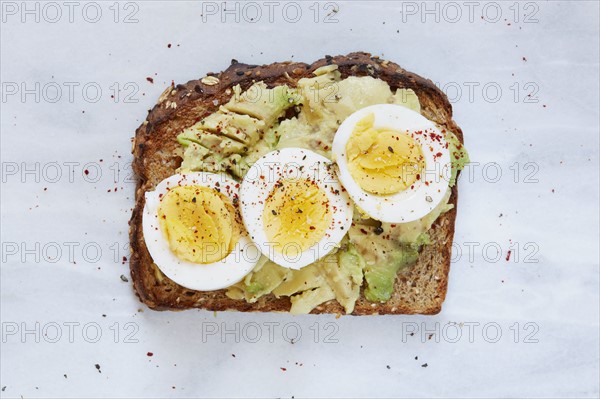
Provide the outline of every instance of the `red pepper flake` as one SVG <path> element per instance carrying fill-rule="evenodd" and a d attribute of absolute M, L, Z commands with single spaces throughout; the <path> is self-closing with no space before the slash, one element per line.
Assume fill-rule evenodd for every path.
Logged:
<path fill-rule="evenodd" d="M 361 233 L 365 234 L 365 235 L 369 233 L 364 229 L 362 228 L 360 229 Z"/>
<path fill-rule="evenodd" d="M 281 370 L 285 372 L 286 370 L 287 372 L 287 369 L 283 367 L 280 367 Z"/>
<path fill-rule="evenodd" d="M 151 352 L 147 352 L 147 356 L 150 357 L 154 356 L 153 355 L 153 353 Z"/>
<path fill-rule="evenodd" d="M 154 83 L 154 81 L 152 77 L 146 77 L 146 80 L 151 83 Z"/>
<path fill-rule="evenodd" d="M 506 261 L 509 261 L 510 259 L 511 254 L 511 250 L 508 250 L 506 257 Z"/>
<path fill-rule="evenodd" d="M 310 226 L 309 229 L 311 230 L 315 230 L 316 229 L 315 226 Z"/>
<path fill-rule="evenodd" d="M 168 43 L 167 47 L 170 48 L 171 48 L 172 44 L 171 46 L 171 43 Z"/>
<path fill-rule="evenodd" d="M 435 154 L 435 157 L 440 157 L 443 155 L 441 154 L 443 153 L 439 152 Z"/>
<path fill-rule="evenodd" d="M 84 172 L 85 175 L 89 175 L 89 170 L 85 169 Z"/>

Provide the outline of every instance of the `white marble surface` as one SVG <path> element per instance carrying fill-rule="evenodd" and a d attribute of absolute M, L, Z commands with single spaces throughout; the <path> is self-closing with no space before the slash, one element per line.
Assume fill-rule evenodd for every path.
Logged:
<path fill-rule="evenodd" d="M 236 24 L 234 15 L 210 14 L 222 3 L 203 3 L 147 1 L 119 5 L 118 24 L 110 2 L 99 2 L 103 14 L 97 23 L 86 22 L 95 18 L 93 6 L 75 5 L 70 23 L 68 6 L 59 3 L 62 18 L 53 24 L 57 9 L 39 4 L 40 23 L 33 14 L 22 14 L 22 2 L 3 2 L 1 32 L 1 153 L 2 158 L 1 397 L 345 397 L 595 397 L 599 396 L 598 135 L 599 35 L 597 2 L 532 2 L 519 4 L 516 22 L 514 2 L 475 3 L 471 22 L 467 4 L 426 3 L 441 14 L 423 14 L 423 2 L 338 3 L 337 22 L 323 23 L 326 13 L 320 3 L 319 23 L 315 23 L 313 2 L 297 2 L 302 14 L 295 25 L 282 17 L 283 3 L 275 7 L 271 24 L 266 3 L 259 3 L 263 14 L 258 22 L 247 22 L 255 11 L 247 7 Z M 455 118 L 462 127 L 471 158 L 480 165 L 462 178 L 454 260 L 446 303 L 438 316 L 329 317 L 202 312 L 157 313 L 143 307 L 120 276 L 127 275 L 127 227 L 134 186 L 128 178 L 130 138 L 167 83 L 183 82 L 226 67 L 232 57 L 253 64 L 286 59 L 307 60 L 364 49 L 392 60 L 441 84 L 453 98 Z M 39 84 L 40 98 L 22 92 Z M 122 23 L 126 15 L 135 11 L 136 23 Z M 522 101 L 534 88 L 536 103 Z M 502 177 L 494 183 L 495 163 L 501 168 Z M 118 99 L 111 99 L 116 83 L 122 90 Z M 295 18 L 293 6 L 288 6 L 287 20 Z M 503 15 L 494 23 L 496 3 Z M 492 102 L 498 87 L 503 91 L 497 102 Z M 94 86 L 103 90 L 96 103 Z M 77 85 L 69 99 L 69 81 Z M 54 103 L 58 84 L 63 96 Z M 115 165 L 122 169 L 115 184 Z M 137 102 L 123 101 L 128 92 Z M 66 162 L 74 162 L 71 178 Z M 516 183 L 514 172 L 516 162 L 520 172 Z M 457 322 L 463 332 L 456 341 Z"/>

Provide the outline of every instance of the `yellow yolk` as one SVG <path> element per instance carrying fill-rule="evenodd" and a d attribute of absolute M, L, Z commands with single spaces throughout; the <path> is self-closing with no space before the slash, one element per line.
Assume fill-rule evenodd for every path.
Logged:
<path fill-rule="evenodd" d="M 170 190 L 162 199 L 158 211 L 159 224 L 164 235 L 168 241 L 170 249 L 179 259 L 195 263 L 204 264 L 214 263 L 226 257 L 233 249 L 239 238 L 241 233 L 239 224 L 236 218 L 236 211 L 228 199 L 214 189 L 206 187 L 194 186 L 179 186 Z"/>
<path fill-rule="evenodd" d="M 374 120 L 374 114 L 369 114 L 356 124 L 355 128 L 346 145 L 346 149 L 348 169 L 352 177 L 364 191 L 378 195 L 385 195 L 394 194 L 406 189 L 415 183 L 425 166 L 424 158 L 420 145 L 412 138 L 406 134 L 388 129 L 377 129 L 373 128 Z"/>
<path fill-rule="evenodd" d="M 295 256 L 300 252 L 304 251 L 320 241 L 331 222 L 332 218 L 326 193 L 314 182 L 306 179 L 283 179 L 275 188 L 266 200 L 262 218 L 266 236 L 275 250 L 290 256 Z"/>

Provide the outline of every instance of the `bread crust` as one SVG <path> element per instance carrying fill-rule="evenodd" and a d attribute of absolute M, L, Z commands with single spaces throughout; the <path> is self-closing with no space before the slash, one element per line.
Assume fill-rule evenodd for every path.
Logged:
<path fill-rule="evenodd" d="M 456 134 L 460 141 L 464 143 L 462 131 L 452 119 L 452 108 L 446 96 L 430 81 L 403 69 L 399 65 L 362 52 L 356 52 L 344 56 L 326 57 L 311 64 L 283 62 L 260 66 L 244 64 L 233 60 L 229 68 L 218 74 L 208 74 L 219 80 L 203 78 L 167 88 L 136 133 L 133 145 L 133 169 L 137 177 L 135 204 L 130 221 L 130 243 L 131 247 L 130 268 L 135 291 L 140 300 L 153 310 L 179 310 L 198 308 L 214 311 L 228 310 L 273 312 L 290 310 L 290 301 L 288 297 L 276 298 L 270 294 L 260 298 L 254 303 L 227 298 L 224 290 L 208 292 L 195 291 L 184 288 L 157 271 L 145 244 L 142 229 L 142 219 L 145 192 L 152 189 L 163 179 L 175 173 L 181 162 L 181 149 L 176 140 L 177 134 L 215 111 L 231 97 L 233 86 L 238 84 L 245 90 L 257 81 L 264 81 L 269 87 L 284 84 L 294 87 L 299 79 L 311 76 L 313 71 L 324 65 L 337 64 L 343 78 L 350 76 L 372 76 L 386 81 L 392 89 L 407 88 L 414 90 L 419 99 L 424 116 Z M 439 312 L 446 295 L 457 206 L 458 191 L 455 185 L 449 201 L 455 208 L 439 216 L 429 232 L 432 243 L 424 247 L 416 264 L 398 274 L 392 298 L 385 303 L 373 303 L 366 300 L 362 294 L 356 303 L 353 315 L 381 314 L 435 314 Z M 315 308 L 311 313 L 330 313 L 343 314 L 345 310 L 333 299 Z"/>

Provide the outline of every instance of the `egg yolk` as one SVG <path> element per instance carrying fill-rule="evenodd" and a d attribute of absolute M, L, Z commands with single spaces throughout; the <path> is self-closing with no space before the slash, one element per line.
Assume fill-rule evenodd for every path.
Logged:
<path fill-rule="evenodd" d="M 364 191 L 378 195 L 387 195 L 397 193 L 406 189 L 415 183 L 425 166 L 425 162 L 420 145 L 409 135 L 389 129 L 377 129 L 373 128 L 374 120 L 374 114 L 369 114 L 357 123 L 346 145 L 346 149 L 348 169 L 352 177 Z"/>
<path fill-rule="evenodd" d="M 181 260 L 202 264 L 209 264 L 219 261 L 224 258 L 232 251 L 240 236 L 241 229 L 236 217 L 236 210 L 228 199 L 216 190 L 208 187 L 192 186 L 179 186 L 172 189 L 162 198 L 158 211 L 159 224 L 172 252 Z"/>
<path fill-rule="evenodd" d="M 275 250 L 288 256 L 293 257 L 304 251 L 317 243 L 321 240 L 332 220 L 332 216 L 329 207 L 329 201 L 325 192 L 313 181 L 306 179 L 282 179 L 275 187 L 266 200 L 262 218 L 266 236 Z"/>

